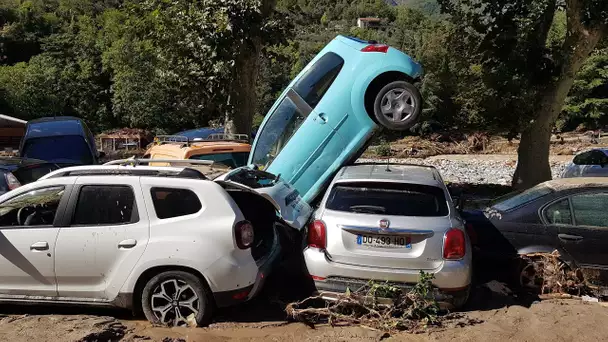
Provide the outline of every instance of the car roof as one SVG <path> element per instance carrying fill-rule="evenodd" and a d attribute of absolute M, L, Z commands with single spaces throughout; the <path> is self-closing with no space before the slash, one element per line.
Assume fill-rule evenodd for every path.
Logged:
<path fill-rule="evenodd" d="M 73 117 L 60 117 L 54 118 L 43 118 L 27 122 L 28 129 L 26 133 L 26 138 L 32 138 L 62 135 L 84 135 L 84 129 L 83 122 L 81 119 Z"/>
<path fill-rule="evenodd" d="M 408 164 L 391 164 L 369 163 L 367 164 L 358 164 L 344 167 L 340 170 L 335 178 L 335 183 L 344 182 L 351 182 L 355 181 L 359 182 L 374 181 L 403 182 L 408 183 L 443 187 L 444 183 L 437 169 L 431 166 Z"/>
<path fill-rule="evenodd" d="M 548 181 L 543 184 L 555 191 L 567 190 L 568 189 L 584 187 L 608 187 L 608 177 L 576 177 L 572 178 L 561 178 Z"/>
<path fill-rule="evenodd" d="M 167 143 L 151 146 L 147 153 L 150 153 L 155 150 L 160 151 L 170 151 L 175 152 L 179 151 L 186 152 L 206 152 L 206 154 L 226 152 L 249 152 L 251 149 L 251 144 L 233 141 L 203 141 L 201 142 L 193 142 L 189 144 L 171 143 Z M 220 148 L 222 150 L 215 151 Z"/>

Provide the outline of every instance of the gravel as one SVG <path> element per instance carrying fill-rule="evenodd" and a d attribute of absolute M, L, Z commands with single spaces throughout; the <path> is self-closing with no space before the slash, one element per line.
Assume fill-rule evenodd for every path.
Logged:
<path fill-rule="evenodd" d="M 391 158 L 390 163 L 409 164 L 420 164 L 433 166 L 438 169 L 445 181 L 459 183 L 492 184 L 510 185 L 517 164 L 516 160 L 507 158 L 498 158 L 494 160 L 487 158 L 477 158 L 473 157 L 464 159 L 455 159 L 447 157 L 433 157 L 425 159 L 419 159 L 413 158 L 403 159 Z M 551 161 L 551 166 L 553 177 L 556 178 L 561 174 L 567 164 L 566 162 L 556 161 Z M 360 159 L 359 162 L 386 162 L 386 159 Z"/>

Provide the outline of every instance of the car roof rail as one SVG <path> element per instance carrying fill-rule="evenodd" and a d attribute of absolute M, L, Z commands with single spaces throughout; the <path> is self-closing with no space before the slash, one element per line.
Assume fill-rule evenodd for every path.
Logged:
<path fill-rule="evenodd" d="M 194 143 L 209 142 L 217 142 L 221 141 L 228 142 L 236 142 L 249 143 L 249 136 L 246 134 L 233 134 L 215 133 L 210 135 L 206 138 L 197 138 L 191 139 L 185 136 L 175 135 L 159 135 L 154 138 L 154 143 L 158 145 L 167 144 L 175 144 L 183 146 L 189 146 Z"/>
<path fill-rule="evenodd" d="M 144 164 L 153 163 L 165 163 L 170 164 L 174 163 L 179 164 L 204 165 L 209 166 L 220 166 L 223 164 L 218 164 L 217 162 L 208 160 L 182 159 L 160 159 L 138 158 L 129 158 L 127 159 L 113 160 L 102 165 L 111 166 L 111 165 L 128 166 L 136 166 Z"/>
<path fill-rule="evenodd" d="M 348 166 L 370 165 L 376 165 L 380 166 L 384 165 L 395 166 L 410 166 L 428 168 L 432 169 L 436 169 L 436 167 L 432 165 L 419 164 L 413 163 L 400 163 L 392 162 L 386 163 L 388 162 L 383 162 L 377 161 L 379 162 L 357 162 Z"/>
<path fill-rule="evenodd" d="M 62 169 L 56 171 L 41 179 L 46 179 L 75 176 L 143 176 L 156 177 L 181 178 L 203 180 L 209 180 L 202 172 L 191 168 L 175 169 L 133 168 L 106 168 L 97 166 L 92 168 L 78 167 Z"/>

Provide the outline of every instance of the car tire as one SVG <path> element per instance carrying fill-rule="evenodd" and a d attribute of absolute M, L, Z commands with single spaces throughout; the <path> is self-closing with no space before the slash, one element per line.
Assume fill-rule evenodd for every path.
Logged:
<path fill-rule="evenodd" d="M 148 320 L 154 324 L 170 326 L 193 326 L 195 321 L 197 326 L 205 326 L 210 323 L 213 309 L 213 303 L 211 298 L 211 292 L 199 277 L 187 272 L 181 271 L 168 271 L 159 274 L 150 279 L 146 284 L 142 292 L 141 300 L 143 312 Z"/>
<path fill-rule="evenodd" d="M 405 81 L 395 81 L 386 85 L 377 93 L 374 103 L 374 115 L 379 124 L 388 129 L 400 131 L 407 130 L 417 123 L 420 117 L 422 106 L 422 98 L 418 89 L 410 83 Z"/>
<path fill-rule="evenodd" d="M 469 299 L 471 290 L 470 286 L 464 290 L 451 294 L 452 298 L 451 297 L 450 304 L 457 310 L 461 309 L 465 306 Z"/>

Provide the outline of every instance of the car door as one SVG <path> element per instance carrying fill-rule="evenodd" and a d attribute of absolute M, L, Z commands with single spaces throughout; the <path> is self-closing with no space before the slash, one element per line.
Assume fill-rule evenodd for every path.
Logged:
<path fill-rule="evenodd" d="M 19 193 L 0 204 L 0 296 L 32 296 L 55 297 L 57 293 L 54 264 L 56 239 L 60 228 L 58 227 L 70 193 L 70 186 L 66 180 L 65 184 L 48 185 Z"/>
<path fill-rule="evenodd" d="M 559 238 L 564 250 L 568 252 L 573 258 L 577 265 L 586 269 L 593 270 L 594 275 L 590 278 L 596 278 L 608 287 L 608 248 L 605 247 L 608 242 L 608 189 L 595 191 L 577 194 L 570 197 L 570 202 L 574 225 L 566 225 L 560 228 Z M 592 281 L 595 279 L 588 279 Z"/>
<path fill-rule="evenodd" d="M 325 183 L 339 165 L 332 168 L 337 158 L 344 150 L 346 144 L 334 128 L 347 114 L 340 110 L 334 110 L 324 105 L 319 111 L 315 108 L 322 100 L 331 95 L 327 92 L 340 72 L 344 62 L 337 54 L 327 53 L 305 68 L 292 86 L 280 97 L 267 116 L 256 137 L 248 164 L 254 164 L 265 170 L 281 177 L 296 188 L 306 201 L 312 200 L 320 190 L 321 185 Z"/>
<path fill-rule="evenodd" d="M 77 179 L 66 212 L 70 216 L 69 226 L 61 228 L 57 240 L 55 266 L 59 296 L 84 299 L 102 299 L 113 300 L 146 248 L 149 237 L 149 223 L 138 177 L 122 177 L 102 176 L 100 177 L 81 177 Z"/>

